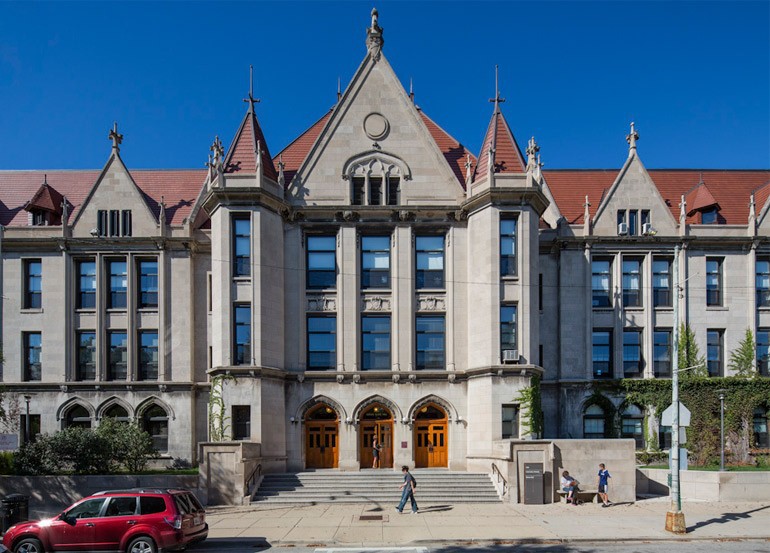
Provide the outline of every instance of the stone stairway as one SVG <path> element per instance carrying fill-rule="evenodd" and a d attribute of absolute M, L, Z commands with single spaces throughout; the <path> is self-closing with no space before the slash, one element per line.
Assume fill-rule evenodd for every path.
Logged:
<path fill-rule="evenodd" d="M 403 474 L 388 469 L 345 472 L 329 469 L 285 474 L 266 474 L 260 486 L 252 497 L 252 502 L 285 503 L 379 503 L 396 505 L 400 499 L 401 493 L 398 488 L 403 481 Z M 419 503 L 460 503 L 501 502 L 489 474 L 459 472 L 431 469 L 415 469 L 412 473 L 417 483 L 415 498 Z"/>

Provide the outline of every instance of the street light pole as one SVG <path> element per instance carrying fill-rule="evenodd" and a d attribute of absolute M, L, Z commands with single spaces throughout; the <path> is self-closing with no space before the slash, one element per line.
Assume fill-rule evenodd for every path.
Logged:
<path fill-rule="evenodd" d="M 725 461 L 724 438 L 724 406 L 725 394 L 726 390 L 721 389 L 718 390 L 719 394 L 720 404 L 720 471 L 725 471 Z"/>
<path fill-rule="evenodd" d="M 679 439 L 680 405 L 679 401 L 678 376 L 679 326 L 679 301 L 680 297 L 679 260 L 680 245 L 676 244 L 674 250 L 674 256 L 672 269 L 675 292 L 673 306 L 673 321 L 674 322 L 672 352 L 672 399 L 673 415 L 672 419 L 671 486 L 671 504 L 666 516 L 666 522 L 665 529 L 673 533 L 682 534 L 686 533 L 685 517 L 681 509 L 680 478 Z"/>

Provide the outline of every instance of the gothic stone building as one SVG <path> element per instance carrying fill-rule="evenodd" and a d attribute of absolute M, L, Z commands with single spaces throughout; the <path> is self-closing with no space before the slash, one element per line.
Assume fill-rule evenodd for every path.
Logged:
<path fill-rule="evenodd" d="M 371 465 L 371 441 L 376 435 L 384 445 L 383 466 L 447 467 L 459 470 L 485 469 L 499 441 L 529 436 L 520 393 L 540 378 L 546 437 L 601 437 L 607 433 L 602 406 L 589 402 L 594 379 L 670 377 L 675 301 L 707 355 L 710 374 L 725 375 L 727 357 L 749 328 L 757 338 L 757 366 L 766 376 L 770 331 L 770 170 L 648 170 L 641 160 L 633 124 L 620 170 L 542 170 L 534 138 L 523 155 L 496 100 L 478 157 L 470 152 L 413 103 L 382 52 L 382 32 L 375 15 L 367 33 L 367 54 L 335 106 L 274 157 L 251 101 L 227 153 L 217 139 L 206 170 L 129 170 L 122 161 L 117 126 L 110 134 L 113 149 L 101 171 L 0 171 L 3 380 L 7 400 L 19 400 L 20 439 L 74 425 L 95 427 L 104 416 L 139 420 L 165 455 L 196 461 L 197 443 L 209 440 L 209 397 L 221 399 L 225 420 L 212 426 L 223 438 L 261 443 L 262 454 L 287 470 L 326 466 L 352 470 Z M 621 412 L 623 435 L 641 437 L 641 409 L 611 397 Z M 764 410 L 754 422 L 767 425 Z"/>

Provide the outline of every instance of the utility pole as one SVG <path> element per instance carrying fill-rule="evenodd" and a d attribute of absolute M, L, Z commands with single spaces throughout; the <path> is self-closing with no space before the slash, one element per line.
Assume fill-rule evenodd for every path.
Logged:
<path fill-rule="evenodd" d="M 676 244 L 674 250 L 674 256 L 672 269 L 675 292 L 673 307 L 673 316 L 674 322 L 672 356 L 672 404 L 673 408 L 671 458 L 671 503 L 670 508 L 666 515 L 665 529 L 673 533 L 682 534 L 686 533 L 685 517 L 681 509 L 680 478 L 679 439 L 680 405 L 679 401 L 678 378 L 679 369 L 678 365 L 679 333 L 680 324 L 679 317 L 680 284 L 679 271 L 679 260 L 680 246 Z"/>

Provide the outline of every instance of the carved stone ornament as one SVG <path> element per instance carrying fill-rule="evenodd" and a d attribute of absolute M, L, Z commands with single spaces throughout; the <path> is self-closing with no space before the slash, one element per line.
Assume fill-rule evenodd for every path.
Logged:
<path fill-rule="evenodd" d="M 306 310 L 309 312 L 336 312 L 336 297 L 332 296 L 311 296 L 307 298 L 307 305 Z"/>
<path fill-rule="evenodd" d="M 408 378 L 409 378 L 409 382 L 414 384 L 417 380 L 417 376 L 414 374 L 410 374 Z"/>
<path fill-rule="evenodd" d="M 384 139 L 389 134 L 389 122 L 382 114 L 374 112 L 366 116 L 363 123 L 363 127 L 364 131 L 369 138 L 376 141 Z"/>
<path fill-rule="evenodd" d="M 450 373 L 448 376 L 448 381 L 450 384 L 454 384 L 456 380 L 456 376 L 454 373 Z"/>
<path fill-rule="evenodd" d="M 354 374 L 353 377 L 353 381 L 355 384 L 359 384 L 361 380 L 361 375 L 357 374 Z"/>
<path fill-rule="evenodd" d="M 344 375 L 340 374 L 339 373 L 336 377 L 336 381 L 341 384 L 342 383 L 344 382 Z"/>
<path fill-rule="evenodd" d="M 396 374 L 393 374 L 392 376 L 392 380 L 394 384 L 395 384 L 399 383 L 400 379 L 400 375 Z"/>
<path fill-rule="evenodd" d="M 422 295 L 417 297 L 418 303 L 418 311 L 446 311 L 446 298 L 442 296 Z"/>
<path fill-rule="evenodd" d="M 158 388 L 161 393 L 165 393 L 167 389 L 167 386 L 164 384 L 159 384 Z"/>
<path fill-rule="evenodd" d="M 347 210 L 345 211 L 336 212 L 335 216 L 336 220 L 342 222 L 342 221 L 347 222 L 355 222 L 360 220 L 360 215 L 357 211 Z"/>
<path fill-rule="evenodd" d="M 364 296 L 363 300 L 364 304 L 364 311 L 391 311 L 391 298 L 382 296 Z"/>
<path fill-rule="evenodd" d="M 305 379 L 305 375 L 304 374 L 301 374 L 297 375 L 297 380 L 299 383 L 303 383 Z"/>
<path fill-rule="evenodd" d="M 60 385 L 60 391 L 64 393 L 66 393 L 68 390 L 68 386 L 66 385 Z"/>

